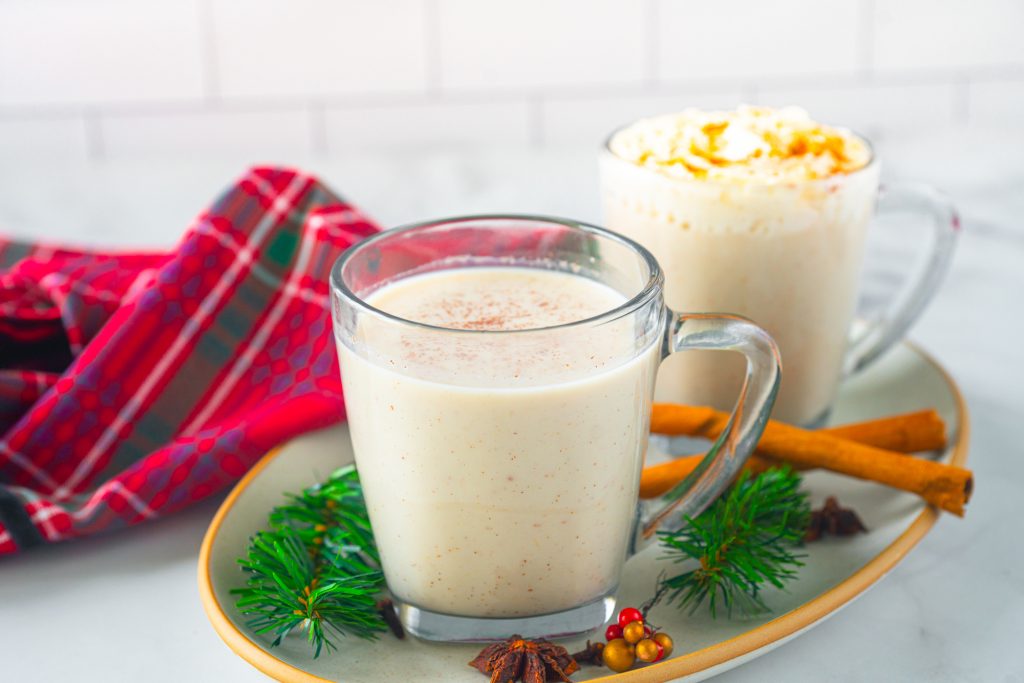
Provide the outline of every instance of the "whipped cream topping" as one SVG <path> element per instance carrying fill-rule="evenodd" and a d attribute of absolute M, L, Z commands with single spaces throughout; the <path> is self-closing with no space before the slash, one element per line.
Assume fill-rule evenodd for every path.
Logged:
<path fill-rule="evenodd" d="M 735 111 L 703 111 L 696 109 L 640 120 L 616 133 L 609 144 L 611 152 L 620 158 L 674 177 L 765 184 L 820 179 L 856 171 L 870 163 L 871 153 L 866 143 L 847 129 L 828 126 L 814 121 L 804 109 L 796 107 L 774 108 L 749 106 L 741 106 Z"/>

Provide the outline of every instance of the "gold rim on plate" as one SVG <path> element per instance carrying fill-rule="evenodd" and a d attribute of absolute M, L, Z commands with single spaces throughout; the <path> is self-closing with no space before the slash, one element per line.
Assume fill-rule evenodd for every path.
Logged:
<path fill-rule="evenodd" d="M 926 506 L 905 531 L 880 553 L 840 584 L 797 608 L 743 634 L 700 650 L 639 669 L 597 678 L 589 681 L 614 681 L 626 683 L 656 683 L 702 672 L 734 659 L 749 655 L 762 648 L 794 636 L 843 607 L 888 573 L 929 531 L 941 514 L 936 507 Z M 201 545 L 198 563 L 199 592 L 204 609 L 216 632 L 233 651 L 263 673 L 286 683 L 331 683 L 272 656 L 240 631 L 227 615 L 214 594 L 210 568 L 211 550 L 221 525 L 237 499 L 262 470 L 281 453 L 282 447 L 277 447 L 261 458 L 228 495 L 213 518 Z M 965 466 L 967 458 L 970 426 L 966 403 L 955 381 L 935 359 L 916 345 L 903 342 L 936 370 L 946 383 L 955 400 L 958 430 L 956 442 L 951 447 L 950 465 Z"/>

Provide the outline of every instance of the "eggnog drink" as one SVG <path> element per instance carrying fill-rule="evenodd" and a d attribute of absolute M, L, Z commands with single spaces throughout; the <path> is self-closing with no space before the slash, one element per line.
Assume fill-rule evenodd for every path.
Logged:
<path fill-rule="evenodd" d="M 813 122 L 803 110 L 742 107 L 733 112 L 703 112 L 692 110 L 636 122 L 613 135 L 601 157 L 602 191 L 606 226 L 639 241 L 655 255 L 664 270 L 666 303 L 675 310 L 731 312 L 751 318 L 766 329 L 778 343 L 783 358 L 783 377 L 774 417 L 794 423 L 810 423 L 823 415 L 835 395 L 855 304 L 867 226 L 874 208 L 879 171 L 865 142 L 848 131 Z M 743 361 L 727 354 L 699 352 L 669 357 L 658 373 L 657 400 L 730 408 L 743 375 Z"/>
<path fill-rule="evenodd" d="M 415 275 L 384 286 L 366 297 L 367 304 L 396 317 L 448 330 L 433 342 L 421 328 L 414 344 L 409 336 L 355 331 L 351 340 L 338 339 L 346 406 L 359 471 L 389 588 L 401 602 L 434 612 L 476 617 L 518 617 L 566 610 L 605 596 L 616 587 L 631 533 L 659 344 L 652 341 L 645 351 L 624 356 L 598 338 L 590 343 L 538 330 L 597 316 L 621 305 L 626 298 L 616 290 L 582 276 L 539 268 L 469 267 Z M 485 335 L 479 331 L 530 330 L 531 347 L 523 335 Z M 371 344 L 361 347 L 361 334 L 374 336 Z M 636 339 L 630 328 L 622 337 L 631 344 Z"/>

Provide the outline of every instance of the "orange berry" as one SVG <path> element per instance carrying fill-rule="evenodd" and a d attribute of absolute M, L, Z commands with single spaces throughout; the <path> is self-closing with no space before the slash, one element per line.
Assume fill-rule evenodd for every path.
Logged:
<path fill-rule="evenodd" d="M 635 645 L 636 658 L 644 662 L 653 662 L 658 658 L 659 652 L 659 645 L 653 640 L 644 638 Z"/>
<path fill-rule="evenodd" d="M 635 652 L 634 647 L 623 639 L 619 638 L 608 642 L 602 650 L 602 659 L 605 665 L 610 669 L 618 673 L 624 672 L 630 669 L 635 662 Z"/>
<path fill-rule="evenodd" d="M 654 634 L 653 640 L 660 645 L 661 645 L 664 651 L 663 657 L 667 657 L 671 655 L 674 643 L 672 639 L 668 634 L 661 632 Z"/>
<path fill-rule="evenodd" d="M 634 644 L 645 638 L 644 637 L 644 624 L 640 621 L 635 621 L 626 625 L 623 629 L 623 638 L 629 643 Z"/>

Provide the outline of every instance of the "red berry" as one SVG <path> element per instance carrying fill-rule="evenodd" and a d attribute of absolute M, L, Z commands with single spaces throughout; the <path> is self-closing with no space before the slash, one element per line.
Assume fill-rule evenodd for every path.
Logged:
<path fill-rule="evenodd" d="M 644 637 L 647 638 L 651 638 L 653 635 L 653 630 L 650 626 L 645 624 L 644 627 Z"/>
<path fill-rule="evenodd" d="M 665 653 L 664 648 L 661 644 L 656 641 L 654 641 L 657 646 L 657 655 L 653 661 L 655 662 L 659 661 L 664 658 Z"/>
<path fill-rule="evenodd" d="M 605 634 L 607 641 L 611 641 L 623 637 L 623 628 L 618 624 L 612 624 L 607 627 Z"/>
<path fill-rule="evenodd" d="M 621 610 L 618 617 L 618 622 L 621 627 L 625 627 L 626 625 L 635 621 L 642 621 L 643 616 L 638 609 L 632 607 L 628 607 Z"/>

